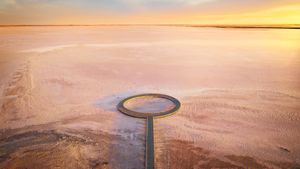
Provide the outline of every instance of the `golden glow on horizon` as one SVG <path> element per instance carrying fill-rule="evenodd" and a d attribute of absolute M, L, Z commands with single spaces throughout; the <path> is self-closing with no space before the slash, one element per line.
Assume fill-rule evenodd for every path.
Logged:
<path fill-rule="evenodd" d="M 153 12 L 154 11 L 140 11 L 137 13 L 123 15 L 106 12 L 87 12 L 80 9 L 61 7 L 55 7 L 43 6 L 38 8 L 30 7 L 27 9 L 19 9 L 16 11 L 11 13 L 0 11 L 0 24 L 214 24 L 218 25 L 227 24 L 259 25 L 278 24 L 300 24 L 300 3 L 295 3 L 291 4 L 287 4 L 275 7 L 270 7 L 263 10 L 252 9 L 251 11 L 245 12 L 240 12 L 234 11 L 230 12 L 220 11 L 216 14 L 205 12 L 198 12 L 186 10 Z"/>
<path fill-rule="evenodd" d="M 161 14 L 157 14 L 156 17 L 161 19 L 162 23 L 173 23 L 178 24 L 182 23 L 189 24 L 211 24 L 215 25 L 230 24 L 236 25 L 240 24 L 245 25 L 251 25 L 286 24 L 300 24 L 300 4 L 295 5 L 290 5 L 263 10 L 244 13 L 240 13 L 230 14 L 226 13 L 218 14 L 200 14 L 193 12 L 187 13 L 189 12 L 181 13 L 172 13 L 167 15 Z M 150 18 L 148 21 L 151 23 L 155 23 L 155 20 L 151 18 L 151 14 L 147 15 L 149 16 L 144 16 L 145 19 Z"/>
<path fill-rule="evenodd" d="M 241 14 L 237 16 L 229 15 L 231 16 L 224 16 L 224 24 L 232 24 L 236 23 L 241 24 L 300 24 L 300 4 L 298 5 L 287 6 L 275 8 L 263 11 L 259 11 L 245 14 Z M 222 22 L 221 20 L 218 22 Z"/>

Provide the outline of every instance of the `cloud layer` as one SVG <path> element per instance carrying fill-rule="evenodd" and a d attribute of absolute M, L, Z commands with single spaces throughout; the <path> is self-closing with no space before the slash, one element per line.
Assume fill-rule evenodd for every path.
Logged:
<path fill-rule="evenodd" d="M 293 0 L 242 0 L 155 0 L 71 0 L 0 0 L 0 24 L 90 24 L 113 23 L 191 23 L 208 24 L 218 20 L 220 18 L 237 22 L 241 16 L 249 16 L 255 13 L 257 18 L 272 18 L 271 14 L 266 12 L 281 8 L 285 11 L 276 12 L 286 15 L 290 12 L 295 17 L 292 22 L 297 19 L 299 13 L 295 12 L 294 6 L 298 11 L 299 2 L 297 3 Z M 262 16 L 257 15 L 261 12 Z M 267 23 L 272 21 L 265 20 Z M 263 16 L 264 13 L 268 15 Z M 277 15 L 275 10 L 275 15 Z"/>

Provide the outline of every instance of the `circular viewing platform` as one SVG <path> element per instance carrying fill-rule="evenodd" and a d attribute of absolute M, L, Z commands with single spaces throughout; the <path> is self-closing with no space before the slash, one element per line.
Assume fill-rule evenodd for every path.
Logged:
<path fill-rule="evenodd" d="M 179 109 L 181 105 L 179 101 L 175 98 L 168 95 L 152 93 L 147 93 L 149 94 L 144 94 L 136 95 L 126 98 L 120 102 L 117 106 L 118 110 L 123 113 L 130 116 L 138 118 L 146 118 L 150 116 L 155 117 L 162 117 L 167 116 L 173 114 Z"/>

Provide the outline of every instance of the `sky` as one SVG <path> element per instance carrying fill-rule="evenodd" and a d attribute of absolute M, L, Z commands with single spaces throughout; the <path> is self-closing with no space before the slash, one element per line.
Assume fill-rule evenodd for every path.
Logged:
<path fill-rule="evenodd" d="M 0 0 L 0 25 L 23 24 L 105 24 L 211 24 L 215 25 L 232 24 L 260 25 L 279 24 L 300 24 L 300 0 Z"/>

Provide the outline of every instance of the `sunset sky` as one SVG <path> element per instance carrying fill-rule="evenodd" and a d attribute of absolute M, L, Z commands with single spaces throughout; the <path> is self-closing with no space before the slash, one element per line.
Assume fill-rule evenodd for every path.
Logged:
<path fill-rule="evenodd" d="M 300 24 L 300 1 L 296 0 L 0 0 L 0 24 L 4 25 L 7 24 L 257 24 L 261 25 L 270 24 Z"/>

